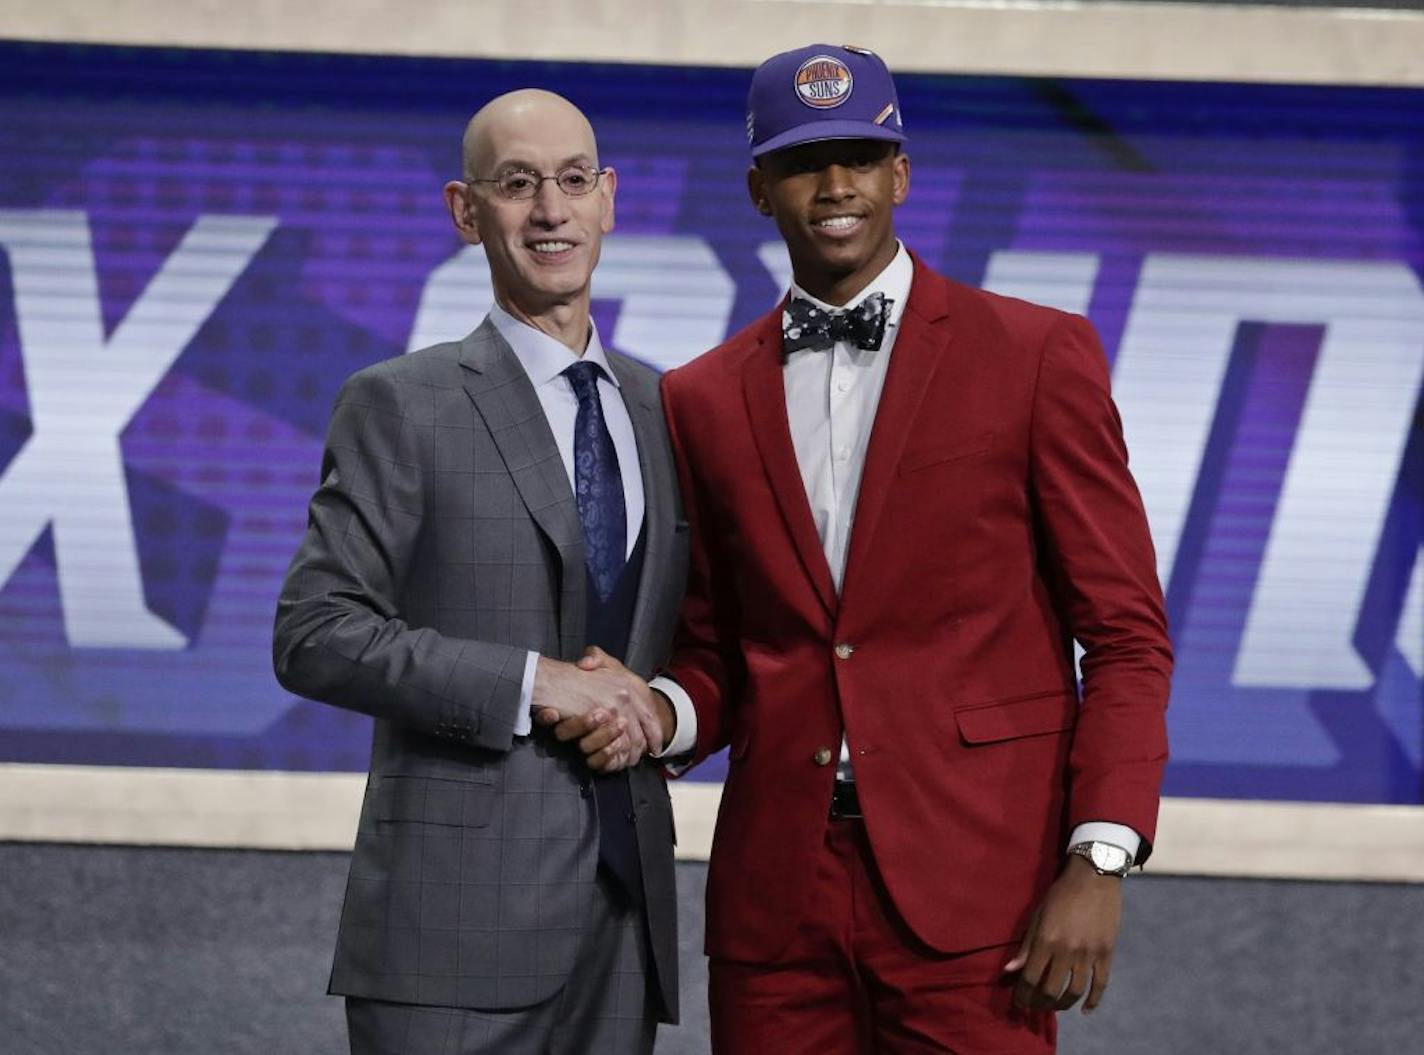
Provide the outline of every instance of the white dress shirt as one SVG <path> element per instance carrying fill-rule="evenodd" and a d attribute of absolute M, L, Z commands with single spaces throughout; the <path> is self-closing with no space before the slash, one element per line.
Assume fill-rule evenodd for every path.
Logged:
<path fill-rule="evenodd" d="M 490 310 L 489 319 L 508 344 L 531 381 L 557 445 L 572 488 L 577 493 L 574 472 L 574 437 L 578 403 L 570 381 L 562 372 L 580 360 L 565 344 L 514 317 L 496 303 Z M 594 325 L 590 319 L 590 336 L 581 361 L 593 362 L 602 368 L 597 384 L 603 414 L 617 454 L 622 481 L 627 519 L 627 553 L 631 556 L 643 523 L 645 503 L 640 463 L 632 423 Z M 532 730 L 532 697 L 535 671 L 540 653 L 529 651 L 521 687 L 521 704 L 514 731 L 516 735 L 528 735 Z"/>
<path fill-rule="evenodd" d="M 796 458 L 816 527 L 836 589 L 841 587 L 863 468 L 878 404 L 913 278 L 913 262 L 902 243 L 893 259 L 867 287 L 845 305 L 829 305 L 811 296 L 793 282 L 789 293 L 828 311 L 851 309 L 878 291 L 891 301 L 885 337 L 879 350 L 866 350 L 840 340 L 830 349 L 805 349 L 787 356 L 783 369 L 788 418 Z M 696 738 L 696 714 L 687 692 L 671 678 L 658 677 L 651 684 L 671 700 L 676 718 L 676 732 L 662 755 L 673 758 L 694 749 Z M 1097 839 L 1120 845 L 1136 858 L 1141 838 L 1130 827 L 1108 822 L 1091 822 L 1075 826 L 1068 844 Z M 841 780 L 854 780 L 849 745 L 843 737 L 836 777 Z"/>
<path fill-rule="evenodd" d="M 865 456 L 892 349 L 913 278 L 913 263 L 902 244 L 891 262 L 862 292 L 842 307 L 826 304 L 792 283 L 789 296 L 803 298 L 826 311 L 851 309 L 878 291 L 891 302 L 885 335 L 880 349 L 869 351 L 840 340 L 830 349 L 807 348 L 787 356 L 783 369 L 783 381 L 793 447 L 817 531 L 836 589 L 840 590 Z M 696 716 L 687 693 L 671 679 L 657 678 L 652 684 L 673 702 L 677 729 L 664 754 L 671 757 L 689 751 L 695 744 Z M 848 743 L 843 739 L 838 771 L 839 779 L 853 780 Z"/>

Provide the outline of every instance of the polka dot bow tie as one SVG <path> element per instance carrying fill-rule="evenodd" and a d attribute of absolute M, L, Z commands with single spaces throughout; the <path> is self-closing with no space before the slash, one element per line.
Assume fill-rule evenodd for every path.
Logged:
<path fill-rule="evenodd" d="M 783 312 L 783 354 L 788 355 L 808 348 L 829 349 L 839 340 L 867 350 L 878 350 L 883 342 L 893 300 L 887 300 L 882 293 L 874 293 L 849 310 L 827 311 L 802 298 L 793 298 Z"/>

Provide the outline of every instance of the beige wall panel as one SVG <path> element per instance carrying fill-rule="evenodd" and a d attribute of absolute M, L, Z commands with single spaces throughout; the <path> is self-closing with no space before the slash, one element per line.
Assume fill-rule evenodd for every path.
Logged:
<path fill-rule="evenodd" d="M 881 51 L 896 70 L 1355 84 L 1424 85 L 1424 15 L 1418 11 L 1077 2 L 1062 0 L 694 0 L 649 3 L 636 0 L 408 0 L 312 0 L 300 5 L 281 0 L 105 0 L 0 0 L 0 36 L 36 40 L 423 55 L 751 66 L 775 51 L 819 40 L 857 43 Z"/>
<path fill-rule="evenodd" d="M 347 850 L 352 845 L 365 775 L 0 764 L 0 840 L 272 849 Z M 1156 851 L 1149 868 L 1155 874 L 1173 874 L 1408 882 L 1424 882 L 1424 807 L 1406 807 L 1168 799 L 1163 804 Z M 671 784 L 682 860 L 707 860 L 721 785 L 684 781 Z"/>

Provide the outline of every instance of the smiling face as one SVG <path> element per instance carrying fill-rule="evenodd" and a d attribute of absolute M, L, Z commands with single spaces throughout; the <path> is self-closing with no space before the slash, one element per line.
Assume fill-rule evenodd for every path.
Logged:
<path fill-rule="evenodd" d="M 599 257 L 602 237 L 613 228 L 613 196 L 617 177 L 608 169 L 592 192 L 575 198 L 565 194 L 553 180 L 542 180 L 532 198 L 511 201 L 493 183 L 453 181 L 445 187 L 446 199 L 457 228 L 466 242 L 484 246 L 497 299 L 513 314 L 530 321 L 555 316 L 586 326 L 591 276 Z M 473 118 L 465 136 L 465 176 L 472 180 L 497 179 L 515 170 L 551 177 L 570 166 L 598 169 L 596 142 L 588 121 L 571 103 L 552 93 L 528 89 L 495 99 Z"/>
<path fill-rule="evenodd" d="M 813 142 L 764 155 L 748 174 L 748 188 L 757 209 L 774 218 L 787 247 L 797 283 L 810 294 L 831 304 L 844 304 L 862 290 L 896 255 L 893 210 L 907 199 L 909 184 L 909 159 L 890 144 L 871 140 L 848 139 Z"/>

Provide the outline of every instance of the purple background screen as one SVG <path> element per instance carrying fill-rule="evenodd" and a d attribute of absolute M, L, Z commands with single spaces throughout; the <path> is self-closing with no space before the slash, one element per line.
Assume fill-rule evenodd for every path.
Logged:
<path fill-rule="evenodd" d="M 346 375 L 430 337 L 461 337 L 489 303 L 479 260 L 461 252 L 440 199 L 469 112 L 501 90 L 539 84 L 567 94 L 588 112 L 619 181 L 617 226 L 596 281 L 596 317 L 606 340 L 661 368 L 680 362 L 761 314 L 783 287 L 774 229 L 745 200 L 744 71 L 0 44 L 0 717 L 0 761 L 362 771 L 370 730 L 365 718 L 288 696 L 270 674 L 270 623 L 281 576 L 303 528 L 328 412 Z M 1159 547 L 1179 658 L 1167 792 L 1181 796 L 1424 803 L 1424 585 L 1420 384 L 1424 355 L 1424 95 L 1421 91 L 935 76 L 899 77 L 914 176 L 898 230 L 928 262 L 955 278 L 1086 312 L 1101 331 Z"/>

